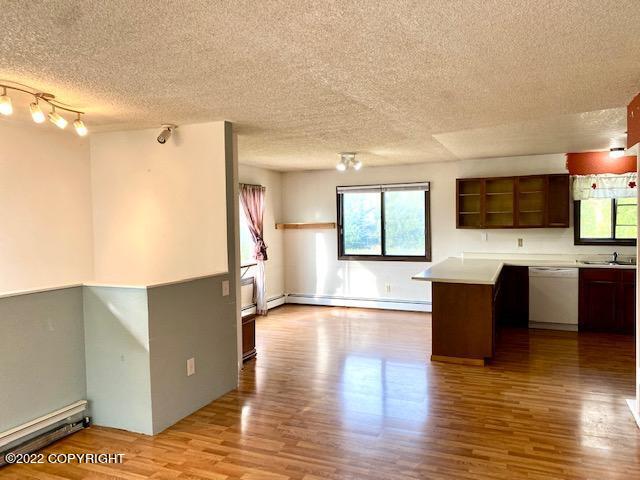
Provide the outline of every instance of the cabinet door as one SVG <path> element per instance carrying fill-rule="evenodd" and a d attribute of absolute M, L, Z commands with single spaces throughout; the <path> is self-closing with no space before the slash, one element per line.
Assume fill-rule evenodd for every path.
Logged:
<path fill-rule="evenodd" d="M 620 270 L 620 275 L 621 279 L 619 287 L 618 313 L 618 332 L 628 334 L 634 334 L 635 330 L 636 316 L 636 274 L 635 270 Z"/>
<path fill-rule="evenodd" d="M 547 226 L 552 227 L 569 227 L 569 174 L 559 174 L 557 175 L 548 175 L 547 186 Z"/>
<path fill-rule="evenodd" d="M 516 198 L 517 210 L 517 226 L 527 228 L 540 227 L 544 227 L 546 223 L 546 196 L 547 192 L 546 185 L 546 178 L 543 174 L 538 176 L 525 176 L 517 178 L 516 187 L 517 194 Z"/>
<path fill-rule="evenodd" d="M 619 329 L 616 307 L 619 300 L 619 290 L 618 271 L 614 269 L 580 269 L 579 298 L 579 329 L 590 331 L 611 331 Z"/>
<path fill-rule="evenodd" d="M 245 317 L 242 321 L 242 338 L 243 360 L 244 361 L 254 357 L 256 354 L 255 331 L 255 315 L 248 316 L 250 317 Z"/>

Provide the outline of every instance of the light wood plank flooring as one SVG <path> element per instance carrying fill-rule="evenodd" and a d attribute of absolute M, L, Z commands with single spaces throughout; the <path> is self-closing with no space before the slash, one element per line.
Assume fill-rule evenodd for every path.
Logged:
<path fill-rule="evenodd" d="M 446 479 L 640 479 L 640 433 L 623 400 L 633 395 L 634 338 L 626 336 L 542 331 L 511 330 L 501 331 L 495 360 L 487 368 L 430 363 L 430 317 L 426 314 L 338 308 L 285 306 L 258 320 L 258 358 L 245 366 L 238 389 L 217 400 L 154 438 L 105 428 L 92 427 L 47 448 L 48 452 L 125 452 L 123 465 L 77 465 L 13 466 L 0 470 L 0 477 L 15 479 L 78 479 L 86 478 L 145 479 Z"/>

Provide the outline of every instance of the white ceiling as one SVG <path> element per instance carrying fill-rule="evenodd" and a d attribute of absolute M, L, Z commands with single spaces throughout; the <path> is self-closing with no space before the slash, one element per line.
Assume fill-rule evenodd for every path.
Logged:
<path fill-rule="evenodd" d="M 611 140 L 625 133 L 624 107 L 640 89 L 640 5 L 637 0 L 551 0 L 319 1 L 179 1 L 97 0 L 26 3 L 20 0 L 2 1 L 3 40 L 0 46 L 0 77 L 49 90 L 67 102 L 87 110 L 86 122 L 93 131 L 151 127 L 164 123 L 182 123 L 226 119 L 238 125 L 240 161 L 282 170 L 332 168 L 340 151 L 357 151 L 366 164 L 395 164 L 534 153 L 551 153 L 608 148 Z"/>

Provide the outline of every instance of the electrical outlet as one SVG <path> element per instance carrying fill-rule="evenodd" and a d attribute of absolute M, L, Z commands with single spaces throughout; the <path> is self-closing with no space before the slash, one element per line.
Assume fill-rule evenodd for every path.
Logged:
<path fill-rule="evenodd" d="M 195 358 L 191 358 L 187 360 L 187 376 L 191 376 L 195 374 Z"/>
<path fill-rule="evenodd" d="M 487 232 L 481 232 L 481 240 L 486 242 L 488 240 L 488 236 Z"/>
<path fill-rule="evenodd" d="M 386 293 L 390 293 L 391 291 L 391 285 L 390 283 L 386 283 L 385 286 L 385 291 Z"/>
<path fill-rule="evenodd" d="M 229 296 L 230 290 L 229 286 L 229 282 L 228 280 L 224 280 L 223 282 L 222 280 L 222 296 Z"/>
<path fill-rule="evenodd" d="M 519 247 L 523 247 L 523 240 L 522 238 L 518 238 L 517 241 L 517 246 Z"/>

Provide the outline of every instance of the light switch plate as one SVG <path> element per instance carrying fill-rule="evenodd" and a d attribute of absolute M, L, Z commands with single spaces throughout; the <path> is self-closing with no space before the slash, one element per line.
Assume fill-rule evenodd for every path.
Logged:
<path fill-rule="evenodd" d="M 191 358 L 187 360 L 187 376 L 191 376 L 195 374 L 195 358 Z"/>
<path fill-rule="evenodd" d="M 223 282 L 222 280 L 222 296 L 228 296 L 230 292 L 229 287 L 229 282 L 228 280 L 224 280 Z"/>
<path fill-rule="evenodd" d="M 517 242 L 518 247 L 523 247 L 523 239 L 518 237 Z"/>

